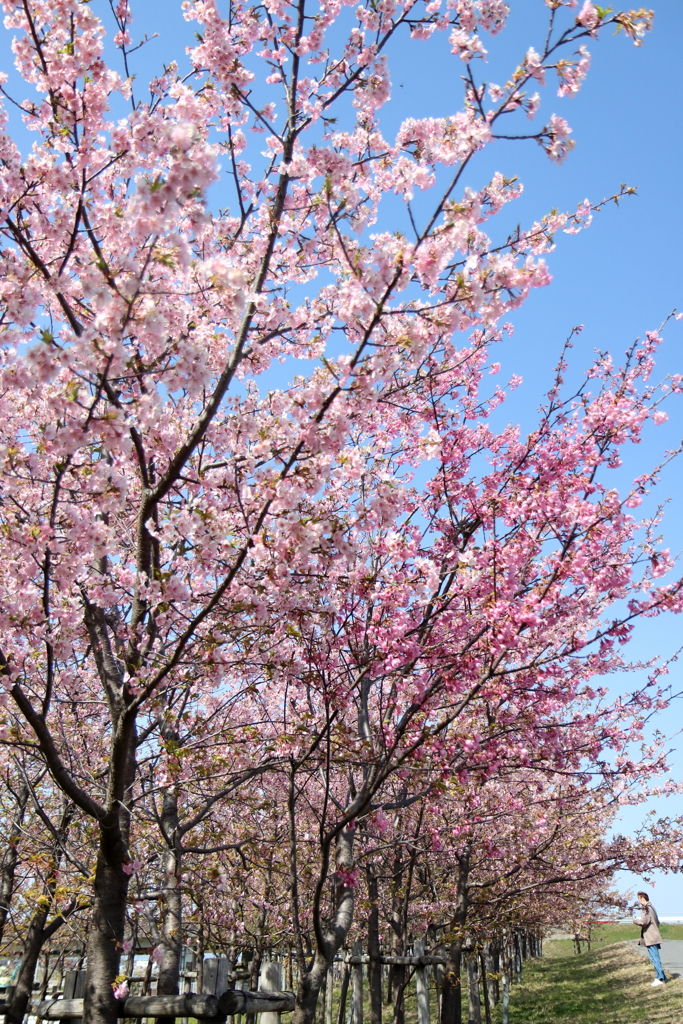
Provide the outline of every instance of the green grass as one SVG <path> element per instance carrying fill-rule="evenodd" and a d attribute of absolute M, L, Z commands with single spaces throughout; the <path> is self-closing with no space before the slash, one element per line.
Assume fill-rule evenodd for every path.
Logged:
<path fill-rule="evenodd" d="M 590 952 L 584 946 L 581 955 L 576 955 L 571 937 L 545 940 L 543 959 L 524 963 L 522 985 L 512 984 L 510 995 L 510 1024 L 680 1024 L 683 1019 L 683 978 L 672 979 L 664 988 L 651 988 L 654 973 L 649 961 L 634 950 L 630 940 L 639 938 L 639 929 L 632 925 L 605 925 L 594 930 Z M 417 1024 L 415 987 L 411 982 L 406 993 L 405 1024 Z M 663 939 L 683 939 L 683 925 L 663 925 L 661 929 Z M 432 1024 L 438 1023 L 436 990 L 432 982 L 430 986 L 430 1015 Z M 364 1021 L 370 1021 L 369 995 L 366 975 L 364 982 Z M 384 1005 L 383 1024 L 391 1024 L 393 1017 L 392 1007 Z M 333 1000 L 333 1020 L 336 1024 L 339 989 L 336 985 Z M 502 1009 L 500 1005 L 493 1010 L 493 1024 L 501 1024 Z M 463 995 L 463 1022 L 467 1021 L 467 992 L 465 981 Z M 283 1013 L 283 1024 L 289 1024 L 292 1015 Z M 480 1015 L 485 1023 L 483 1002 Z"/>
<path fill-rule="evenodd" d="M 597 927 L 593 933 L 591 941 L 591 949 L 617 942 L 639 939 L 640 927 L 630 924 L 611 924 Z M 573 941 L 569 936 L 565 939 L 546 940 L 543 951 L 550 952 L 551 956 L 564 955 L 573 955 Z M 683 924 L 660 924 L 660 931 L 663 939 L 683 939 Z M 582 942 L 582 950 L 586 948 Z"/>
<path fill-rule="evenodd" d="M 673 979 L 663 988 L 651 988 L 654 973 L 649 961 L 633 949 L 630 941 L 639 938 L 639 927 L 631 925 L 607 925 L 594 929 L 590 951 L 583 945 L 581 955 L 576 955 L 571 937 L 545 940 L 543 959 L 524 963 L 521 986 L 512 985 L 510 1001 L 510 1024 L 680 1024 L 683 1019 L 683 979 Z M 417 1012 L 414 985 L 410 984 L 406 996 L 406 1024 L 416 1024 Z M 664 925 L 660 928 L 664 939 L 683 939 L 683 925 Z M 432 1024 L 438 1023 L 435 986 L 430 986 L 430 1015 Z M 364 1021 L 370 1021 L 367 979 L 364 984 Z M 384 1006 L 383 1024 L 391 1024 L 393 1014 L 391 1006 Z M 494 1024 L 501 1024 L 502 1009 L 500 1004 L 492 1012 Z M 466 982 L 463 994 L 463 1022 L 468 1021 Z M 335 998 L 333 1019 L 336 1023 L 337 998 Z M 484 1006 L 482 1002 L 481 1017 L 485 1024 Z"/>
<path fill-rule="evenodd" d="M 625 925 L 610 925 L 596 930 L 591 950 L 575 955 L 570 938 L 545 941 L 543 960 L 525 964 L 522 985 L 512 987 L 510 1002 L 510 1024 L 674 1024 L 680 1024 L 683 1001 L 683 979 L 673 979 L 663 988 L 651 988 L 654 973 L 649 961 L 636 952 L 627 940 L 639 937 L 638 929 Z M 683 925 L 665 925 L 662 929 L 663 938 L 683 938 Z M 494 1019 L 500 1023 L 501 1009 L 497 1006 Z"/>

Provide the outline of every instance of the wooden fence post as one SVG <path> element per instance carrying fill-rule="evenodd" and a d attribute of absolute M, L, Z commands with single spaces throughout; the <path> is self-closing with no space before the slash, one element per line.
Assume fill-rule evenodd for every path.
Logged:
<path fill-rule="evenodd" d="M 486 1024 L 492 1024 L 491 1009 L 491 1004 L 489 986 L 488 972 L 487 968 L 489 957 L 483 950 L 480 955 L 481 977 L 481 981 L 483 993 Z M 488 950 L 488 943 L 486 943 L 483 949 Z"/>
<path fill-rule="evenodd" d="M 509 977 L 506 969 L 504 971 L 502 977 L 503 984 L 502 1007 L 502 1024 L 509 1024 Z"/>
<path fill-rule="evenodd" d="M 282 990 L 284 986 L 282 964 L 276 961 L 264 961 L 261 966 L 259 981 L 259 990 L 267 992 L 278 992 Z M 280 1012 L 268 1011 L 260 1014 L 260 1024 L 280 1024 L 281 1020 Z"/>
<path fill-rule="evenodd" d="M 351 967 L 348 963 L 344 963 L 338 1007 L 337 1024 L 344 1024 L 346 1017 L 346 1007 Z"/>
<path fill-rule="evenodd" d="M 481 1024 L 481 1016 L 480 999 L 478 979 L 478 967 L 476 954 L 468 950 L 467 957 L 466 966 L 468 982 L 468 1024 Z"/>
<path fill-rule="evenodd" d="M 441 1021 L 443 988 L 443 984 L 445 972 L 445 963 L 439 963 L 434 965 L 434 977 L 437 995 L 437 1020 Z M 446 958 L 446 946 L 440 945 L 435 948 L 435 956 Z"/>
<path fill-rule="evenodd" d="M 429 987 L 426 967 L 422 965 L 416 967 L 415 972 L 417 1004 L 418 1024 L 430 1024 Z M 424 956 L 425 950 L 423 941 L 419 940 L 414 942 L 414 952 L 415 956 L 420 957 Z"/>
<path fill-rule="evenodd" d="M 218 961 L 215 957 L 204 959 L 203 983 L 202 986 L 202 994 L 215 994 L 216 990 L 217 977 L 218 973 Z"/>
<path fill-rule="evenodd" d="M 363 1024 L 363 965 L 361 961 L 352 965 L 352 1024 Z M 353 945 L 352 952 L 354 956 L 362 957 L 362 942 L 358 939 Z"/>
<path fill-rule="evenodd" d="M 217 963 L 216 981 L 215 988 L 215 994 L 220 995 L 229 987 L 229 972 L 230 964 L 227 956 L 220 956 Z"/>

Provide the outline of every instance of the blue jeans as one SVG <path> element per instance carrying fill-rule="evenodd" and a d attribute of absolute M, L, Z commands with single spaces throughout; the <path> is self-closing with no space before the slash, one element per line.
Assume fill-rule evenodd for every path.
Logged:
<path fill-rule="evenodd" d="M 657 978 L 662 981 L 666 981 L 666 977 L 661 963 L 660 954 L 660 946 L 658 945 L 651 945 L 646 947 L 648 954 L 653 965 L 654 966 Z"/>

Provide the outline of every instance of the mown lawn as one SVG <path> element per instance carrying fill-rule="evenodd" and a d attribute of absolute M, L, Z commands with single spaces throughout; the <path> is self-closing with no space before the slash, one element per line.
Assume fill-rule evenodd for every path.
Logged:
<path fill-rule="evenodd" d="M 649 961 L 634 950 L 630 940 L 639 938 L 639 929 L 631 925 L 606 925 L 595 930 L 589 952 L 584 946 L 581 955 L 576 955 L 571 937 L 544 941 L 544 957 L 524 964 L 521 987 L 513 983 L 510 996 L 510 1024 L 683 1024 L 683 978 L 675 978 L 662 988 L 651 988 L 654 973 Z M 417 1011 L 414 984 L 410 984 L 406 994 L 406 1024 L 417 1024 Z M 663 925 L 661 931 L 664 939 L 683 939 L 683 925 Z M 431 1022 L 437 1024 L 438 1016 L 435 986 L 430 986 Z M 370 1018 L 369 996 L 366 977 L 364 983 L 364 1019 L 367 1024 Z M 337 1021 L 339 989 L 336 985 L 333 1000 L 333 1023 Z M 393 1014 L 391 1006 L 383 1007 L 383 1024 L 391 1024 Z M 503 1010 L 500 1005 L 492 1011 L 495 1024 L 500 1024 Z M 467 1022 L 467 991 L 463 989 L 463 1022 Z M 290 1024 L 291 1014 L 282 1014 L 283 1024 Z M 481 1010 L 482 1024 L 486 1024 L 483 1004 Z"/>
<path fill-rule="evenodd" d="M 583 951 L 579 957 L 574 952 L 571 938 L 545 941 L 543 960 L 525 965 L 522 986 L 512 986 L 510 1004 L 510 1024 L 674 1024 L 680 1024 L 683 1017 L 683 978 L 673 978 L 664 988 L 651 988 L 654 973 L 649 961 L 639 955 L 628 940 L 638 937 L 638 929 L 628 925 L 612 925 L 597 929 L 590 951 Z M 683 938 L 683 925 L 663 925 L 662 938 Z M 499 1006 L 495 1013 L 495 1020 L 500 1023 L 501 1011 Z"/>

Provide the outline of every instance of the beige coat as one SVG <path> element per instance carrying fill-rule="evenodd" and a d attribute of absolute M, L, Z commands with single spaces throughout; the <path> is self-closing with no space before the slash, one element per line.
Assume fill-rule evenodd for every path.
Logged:
<path fill-rule="evenodd" d="M 640 919 L 633 917 L 633 922 L 641 927 L 641 935 L 638 945 L 649 946 L 661 944 L 662 940 L 659 928 L 659 922 L 657 914 L 654 907 L 648 902 L 642 909 Z"/>

